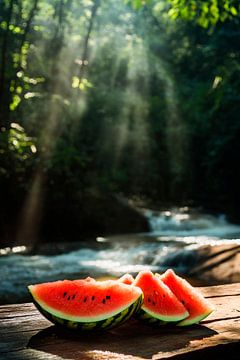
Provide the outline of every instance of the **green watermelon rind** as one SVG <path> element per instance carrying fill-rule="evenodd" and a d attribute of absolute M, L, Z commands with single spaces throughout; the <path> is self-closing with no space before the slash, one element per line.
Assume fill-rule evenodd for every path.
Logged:
<path fill-rule="evenodd" d="M 182 326 L 187 326 L 197 324 L 204 319 L 210 315 L 214 310 L 214 309 L 211 310 L 205 313 L 200 315 L 201 316 L 185 319 L 176 324 L 176 325 L 181 327 Z"/>
<path fill-rule="evenodd" d="M 51 308 L 47 307 L 35 298 L 32 293 L 30 287 L 28 287 L 31 294 L 33 298 L 33 302 L 36 307 L 42 315 L 54 324 L 71 330 L 86 331 L 92 331 L 105 330 L 113 328 L 122 324 L 139 311 L 142 305 L 143 301 L 143 294 L 140 294 L 138 298 L 134 301 L 130 303 L 124 308 L 118 309 L 119 310 L 110 316 L 104 315 L 101 319 L 91 318 L 84 318 L 68 317 L 62 315 L 64 314 L 55 311 Z"/>
<path fill-rule="evenodd" d="M 167 322 L 159 319 L 149 314 L 141 308 L 135 315 L 135 318 L 141 322 L 141 323 L 152 326 L 157 327 L 162 326 L 167 324 Z"/>
<path fill-rule="evenodd" d="M 155 318 L 164 322 L 178 322 L 188 317 L 189 315 L 188 311 L 187 310 L 183 313 L 178 315 L 170 316 L 169 315 L 167 316 L 158 312 L 158 313 L 152 311 L 148 309 L 143 305 L 142 308 L 143 311 L 149 316 L 153 318 Z"/>
<path fill-rule="evenodd" d="M 141 308 L 135 315 L 135 318 L 141 322 L 148 325 L 155 326 L 161 326 L 169 324 L 175 324 L 179 323 L 180 320 L 185 321 L 183 320 L 189 316 L 187 309 L 185 313 L 178 316 L 165 316 L 162 314 L 149 311 L 143 304 Z"/>

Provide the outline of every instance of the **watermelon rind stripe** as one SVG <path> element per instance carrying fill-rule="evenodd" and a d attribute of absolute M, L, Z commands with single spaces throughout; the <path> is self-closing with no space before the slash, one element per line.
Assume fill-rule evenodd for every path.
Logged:
<path fill-rule="evenodd" d="M 96 321 L 75 321 L 67 319 L 64 319 L 52 313 L 47 311 L 47 309 L 43 308 L 40 303 L 33 298 L 33 302 L 38 310 L 42 313 L 42 315 L 54 324 L 62 326 L 71 330 L 85 331 L 89 331 L 94 330 L 94 331 L 101 330 L 106 330 L 118 326 L 126 321 L 140 309 L 143 302 L 143 295 L 141 294 L 136 300 L 125 308 L 124 309 L 120 309 L 118 313 L 113 316 Z"/>
<path fill-rule="evenodd" d="M 153 317 L 143 310 L 142 309 L 138 312 L 137 312 L 135 317 L 140 321 L 145 324 L 153 326 L 161 326 L 167 324 L 167 322 L 165 321 L 160 320 L 154 317 Z"/>

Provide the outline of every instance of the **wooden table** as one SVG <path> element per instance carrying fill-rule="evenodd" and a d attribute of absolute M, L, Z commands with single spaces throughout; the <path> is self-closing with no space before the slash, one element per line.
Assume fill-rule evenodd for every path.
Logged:
<path fill-rule="evenodd" d="M 156 329 L 140 324 L 134 320 L 116 329 L 106 332 L 98 333 L 78 334 L 59 329 L 44 319 L 32 304 L 6 305 L 0 307 L 0 360 L 14 359 L 45 360 L 75 359 L 84 360 L 107 360 L 172 359 L 240 359 L 240 283 L 229 285 L 200 288 L 205 296 L 210 298 L 211 302 L 215 305 L 216 311 L 200 324 L 188 328 L 166 327 Z"/>

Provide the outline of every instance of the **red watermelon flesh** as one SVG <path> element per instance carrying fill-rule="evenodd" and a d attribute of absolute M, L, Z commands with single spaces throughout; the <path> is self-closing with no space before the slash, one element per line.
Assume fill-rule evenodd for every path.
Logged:
<path fill-rule="evenodd" d="M 115 280 L 100 281 L 96 281 L 93 279 L 89 278 L 84 280 L 65 280 L 34 285 L 30 285 L 29 289 L 36 303 L 40 305 L 41 308 L 55 316 L 69 320 L 76 321 L 97 321 L 114 316 L 131 305 L 142 296 L 142 292 L 139 288 L 114 281 Z"/>
<path fill-rule="evenodd" d="M 192 324 L 197 323 L 206 317 L 214 310 L 213 306 L 209 303 L 197 289 L 192 286 L 184 279 L 179 276 L 177 276 L 173 270 L 169 269 L 162 275 L 157 275 L 171 290 L 187 309 L 190 315 L 185 319 L 181 321 L 178 325 L 181 326 L 191 325 Z"/>
<path fill-rule="evenodd" d="M 116 281 L 129 285 L 132 285 L 134 281 L 134 279 L 132 275 L 127 273 L 128 274 L 125 274 Z"/>
<path fill-rule="evenodd" d="M 137 276 L 133 284 L 141 288 L 144 294 L 144 302 L 142 308 L 146 313 L 156 319 L 168 322 L 176 322 L 188 317 L 189 313 L 186 309 L 169 288 L 157 277 L 150 271 L 141 271 Z"/>

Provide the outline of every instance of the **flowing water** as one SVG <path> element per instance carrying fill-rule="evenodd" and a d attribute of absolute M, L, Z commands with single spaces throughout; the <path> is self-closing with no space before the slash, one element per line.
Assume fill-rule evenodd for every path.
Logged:
<path fill-rule="evenodd" d="M 113 236 L 108 238 L 100 237 L 93 241 L 56 245 L 53 252 L 53 245 L 43 248 L 38 255 L 24 254 L 25 248 L 19 247 L 0 249 L 0 303 L 12 303 L 30 300 L 26 288 L 27 284 L 63 279 L 74 279 L 87 276 L 102 277 L 120 276 L 126 272 L 134 274 L 143 269 L 150 269 L 154 271 L 163 271 L 167 268 L 172 267 L 178 272 L 185 274 L 195 265 L 198 260 L 197 247 L 204 245 L 229 244 L 240 244 L 240 226 L 231 224 L 227 221 L 223 215 L 217 216 L 205 214 L 186 208 L 179 208 L 165 211 L 155 211 L 147 209 L 142 210 L 149 222 L 151 231 L 147 233 Z"/>

